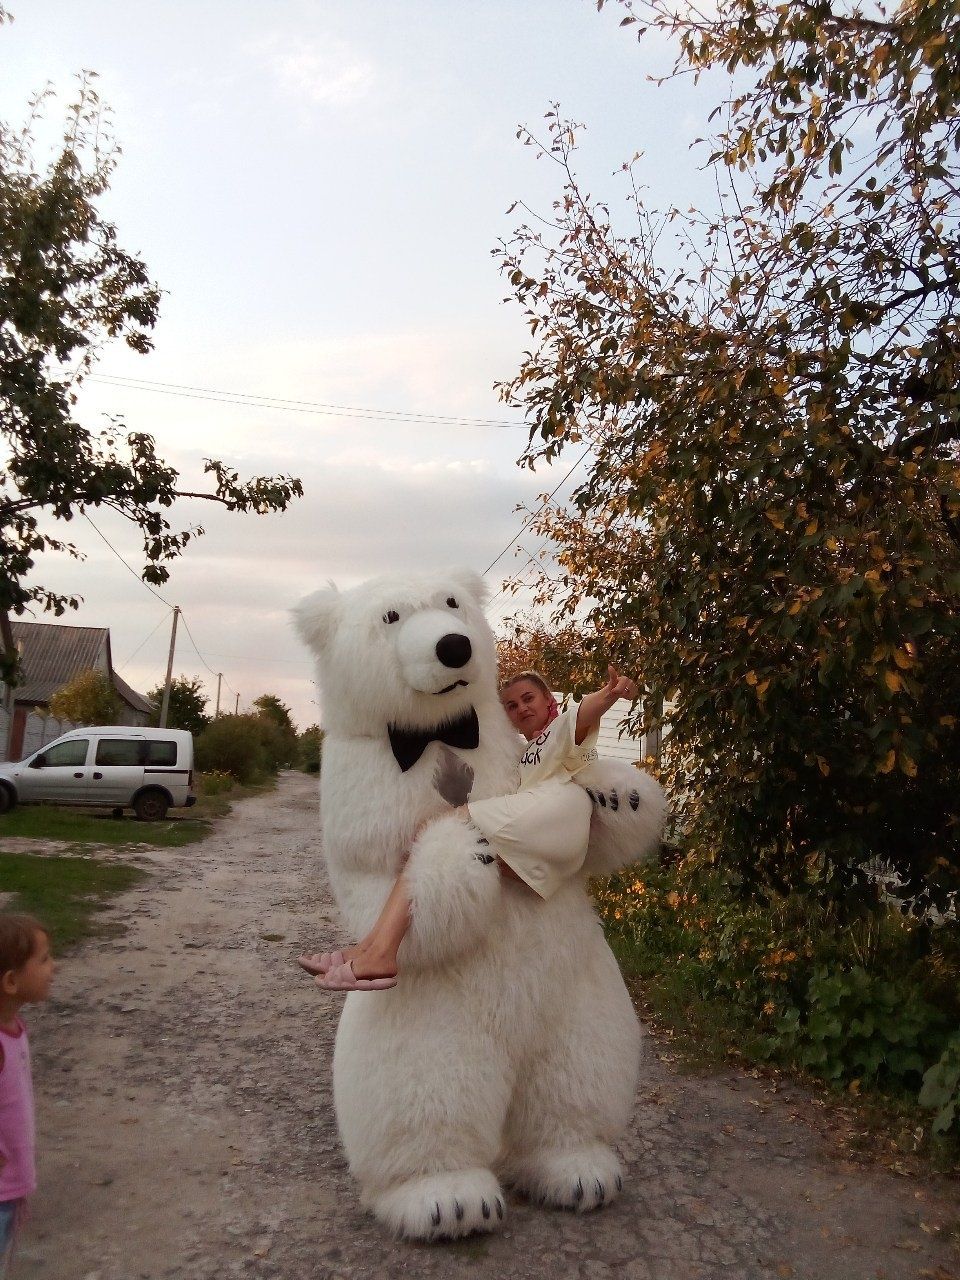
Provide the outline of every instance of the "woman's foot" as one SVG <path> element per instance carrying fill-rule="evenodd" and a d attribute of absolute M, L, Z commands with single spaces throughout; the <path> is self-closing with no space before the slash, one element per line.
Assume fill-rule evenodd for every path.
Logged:
<path fill-rule="evenodd" d="M 324 974 L 332 968 L 354 959 L 364 950 L 364 944 L 360 943 L 329 952 L 310 953 L 300 956 L 297 961 L 298 965 L 308 973 L 315 976 Z"/>
<path fill-rule="evenodd" d="M 364 977 L 355 972 L 356 961 L 347 961 L 315 977 L 315 984 L 322 989 L 334 991 L 376 991 L 389 989 L 397 984 L 397 975 Z"/>

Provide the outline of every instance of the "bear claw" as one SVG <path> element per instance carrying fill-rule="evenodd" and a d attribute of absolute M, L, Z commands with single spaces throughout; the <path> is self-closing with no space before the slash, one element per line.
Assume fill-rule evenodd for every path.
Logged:
<path fill-rule="evenodd" d="M 504 1208 L 501 1199 L 497 1196 L 495 1203 L 496 1211 L 498 1219 L 502 1220 L 504 1216 Z"/>
<path fill-rule="evenodd" d="M 605 1189 L 603 1184 L 598 1178 L 596 1181 L 597 1199 L 599 1204 L 603 1203 L 605 1199 Z"/>
<path fill-rule="evenodd" d="M 432 1216 L 432 1221 L 434 1226 L 439 1226 L 442 1220 L 442 1213 L 440 1207 L 439 1202 L 435 1202 L 435 1210 Z"/>
<path fill-rule="evenodd" d="M 636 789 L 629 791 L 628 799 L 631 809 L 635 811 L 638 809 L 640 801 L 639 793 Z"/>
<path fill-rule="evenodd" d="M 455 1212 L 456 1221 L 461 1221 L 464 1216 L 464 1210 L 459 1200 L 454 1200 Z"/>
<path fill-rule="evenodd" d="M 578 1179 L 574 1192 L 574 1198 L 578 1203 L 582 1201 L 584 1196 L 584 1189 L 582 1179 Z"/>
<path fill-rule="evenodd" d="M 616 789 L 612 789 L 609 793 L 609 806 L 615 813 L 619 807 L 619 797 Z"/>
<path fill-rule="evenodd" d="M 485 1220 L 490 1218 L 490 1208 L 486 1200 L 482 1201 L 481 1209 L 482 1215 Z"/>

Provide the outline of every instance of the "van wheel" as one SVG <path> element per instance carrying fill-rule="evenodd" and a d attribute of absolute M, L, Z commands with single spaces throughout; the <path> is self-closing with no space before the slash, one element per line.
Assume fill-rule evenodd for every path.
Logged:
<path fill-rule="evenodd" d="M 138 796 L 133 805 L 136 818 L 141 821 L 159 822 L 165 818 L 169 805 L 167 797 L 161 792 L 157 790 L 149 790 Z"/>
<path fill-rule="evenodd" d="M 16 803 L 16 797 L 10 788 L 5 785 L 0 784 L 0 814 L 6 813 L 15 807 Z"/>

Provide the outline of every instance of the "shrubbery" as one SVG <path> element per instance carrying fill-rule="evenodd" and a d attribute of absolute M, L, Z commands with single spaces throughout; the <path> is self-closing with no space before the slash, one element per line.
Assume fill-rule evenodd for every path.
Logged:
<path fill-rule="evenodd" d="M 239 783 L 244 784 L 255 782 L 276 771 L 276 764 L 271 746 L 275 728 L 262 717 L 251 715 L 227 715 L 214 720 L 197 738 L 195 746 L 196 767 L 204 773 L 218 771 L 228 774 Z"/>
<path fill-rule="evenodd" d="M 322 752 L 323 732 L 318 725 L 311 725 L 301 733 L 298 740 L 298 768 L 307 773 L 318 773 L 320 769 L 321 756 Z"/>
<path fill-rule="evenodd" d="M 954 921 L 936 929 L 875 902 L 871 912 L 842 918 L 836 905 L 818 904 L 806 894 L 774 895 L 764 902 L 739 898 L 716 868 L 686 860 L 673 867 L 622 873 L 594 890 L 608 936 L 626 972 L 642 980 L 651 1003 L 668 1022 L 691 1029 L 702 1046 L 712 1039 L 721 1053 L 733 1047 L 747 1058 L 798 1067 L 825 1081 L 857 1091 L 870 1085 L 935 1110 L 936 1133 L 960 1130 L 960 926 Z"/>

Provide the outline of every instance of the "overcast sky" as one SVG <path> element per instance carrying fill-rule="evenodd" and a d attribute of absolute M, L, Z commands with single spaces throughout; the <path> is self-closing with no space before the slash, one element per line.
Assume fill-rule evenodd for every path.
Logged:
<path fill-rule="evenodd" d="M 105 349 L 97 371 L 106 378 L 166 384 L 152 391 L 106 381 L 88 381 L 80 406 L 89 427 L 109 412 L 156 436 L 160 455 L 182 470 L 186 487 L 199 488 L 203 456 L 222 457 L 243 474 L 289 472 L 302 477 L 306 495 L 281 516 L 230 516 L 205 503 L 182 504 L 177 517 L 207 530 L 174 565 L 163 599 L 180 605 L 204 663 L 181 632 L 174 673 L 203 677 L 212 695 L 222 670 L 225 707 L 272 691 L 290 705 L 301 727 L 319 718 L 309 660 L 289 627 L 288 610 L 302 595 L 331 578 L 343 587 L 386 570 L 465 564 L 482 571 L 512 539 L 523 518 L 515 509 L 554 487 L 576 455 L 534 475 L 515 466 L 526 437 L 520 417 L 500 404 L 492 384 L 515 373 L 530 337 L 490 254 L 518 219 L 505 211 L 518 198 L 545 214 L 561 188 L 557 169 L 515 139 L 520 122 L 539 127 L 552 99 L 587 125 L 580 164 L 592 194 L 619 202 L 626 193 L 612 173 L 638 149 L 651 203 L 685 205 L 703 195 L 689 143 L 704 130 L 704 105 L 689 84 L 656 89 L 646 77 L 668 71 L 673 57 L 657 39 L 639 46 L 615 3 L 599 14 L 591 0 L 277 0 L 165 0 L 7 0 L 16 21 L 0 30 L 0 117 L 20 121 L 29 95 L 51 80 L 67 102 L 78 69 L 95 69 L 124 151 L 105 205 L 127 250 L 141 253 L 165 293 L 153 353 L 143 358 L 117 346 Z M 84 564 L 46 557 L 38 580 L 84 596 L 82 610 L 62 621 L 111 628 L 115 667 L 143 692 L 163 679 L 170 611 L 130 574 L 90 527 L 75 520 L 68 532 L 88 554 Z M 387 411 L 378 417 L 267 408 L 174 391 L 172 386 Z M 128 563 L 139 569 L 137 531 L 109 513 L 92 513 L 98 528 Z M 431 424 L 399 416 L 406 412 L 494 420 L 514 426 Z M 508 554 L 488 574 L 494 593 L 525 561 Z M 492 617 L 516 607 L 501 594 Z"/>

